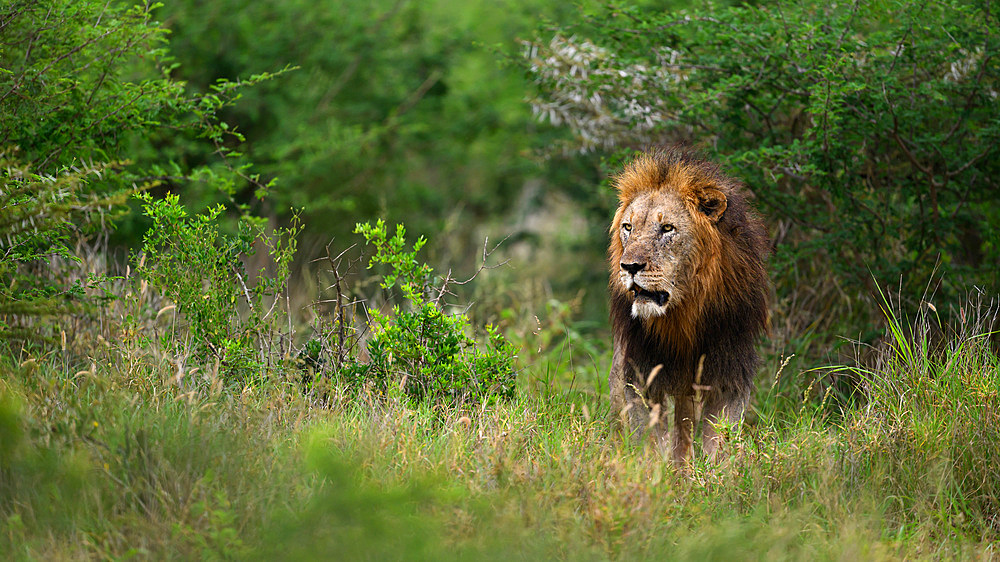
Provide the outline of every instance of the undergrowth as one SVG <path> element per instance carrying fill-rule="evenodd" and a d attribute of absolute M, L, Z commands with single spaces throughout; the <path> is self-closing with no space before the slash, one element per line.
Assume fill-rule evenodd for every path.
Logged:
<path fill-rule="evenodd" d="M 625 441 L 610 429 L 606 392 L 597 381 L 606 373 L 607 351 L 568 326 L 565 307 L 555 304 L 531 332 L 487 327 L 485 337 L 472 329 L 464 310 L 448 304 L 451 272 L 438 277 L 415 257 L 423 241 L 407 249 L 403 227 L 391 236 L 382 222 L 357 227 L 375 255 L 326 254 L 331 284 L 311 309 L 319 313 L 308 322 L 295 317 L 286 281 L 297 230 L 269 232 L 248 223 L 235 235 L 216 225 L 221 209 L 189 217 L 173 198 L 145 202 L 154 225 L 134 271 L 104 278 L 104 291 L 116 295 L 83 329 L 94 337 L 68 337 L 58 346 L 26 345 L 0 358 L 0 551 L 15 559 L 145 558 L 164 559 L 655 559 L 896 559 L 993 556 L 1000 534 L 1000 362 L 991 343 L 998 308 L 974 301 L 960 305 L 958 326 L 941 325 L 929 303 L 917 319 L 906 320 L 885 297 L 886 335 L 855 364 L 826 369 L 850 377 L 855 393 L 842 400 L 782 378 L 827 378 L 827 372 L 769 372 L 745 423 L 719 428 L 725 437 L 718 462 L 696 457 L 687 471 L 678 470 L 655 449 Z M 366 260 L 378 285 L 347 276 Z M 274 263 L 254 271 L 248 266 L 260 246 Z"/>
<path fill-rule="evenodd" d="M 321 404 L 290 382 L 231 390 L 215 384 L 192 389 L 177 379 L 171 365 L 128 361 L 126 350 L 112 345 L 95 354 L 90 367 L 71 373 L 58 352 L 16 363 L 4 358 L 0 395 L 0 550 L 22 559 L 150 557 L 220 559 L 442 559 L 616 559 L 677 558 L 883 559 L 993 556 L 999 534 L 996 499 L 1000 493 L 997 398 L 1000 361 L 986 341 L 996 310 L 968 310 L 970 324 L 936 345 L 922 336 L 921 320 L 910 326 L 890 316 L 886 343 L 870 366 L 856 369 L 861 383 L 856 407 L 836 413 L 809 398 L 780 413 L 782 400 L 763 400 L 755 422 L 728 429 L 723 460 L 713 464 L 697 458 L 687 475 L 674 470 L 654 449 L 624 442 L 608 429 L 605 398 L 550 388 L 543 394 L 524 387 L 513 400 L 461 408 L 338 391 Z"/>

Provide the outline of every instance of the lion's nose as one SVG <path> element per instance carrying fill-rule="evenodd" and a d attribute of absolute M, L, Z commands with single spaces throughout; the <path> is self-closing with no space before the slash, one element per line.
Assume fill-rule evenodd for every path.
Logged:
<path fill-rule="evenodd" d="M 646 267 L 647 263 L 626 263 L 622 262 L 620 265 L 622 269 L 631 274 L 634 275 Z"/>

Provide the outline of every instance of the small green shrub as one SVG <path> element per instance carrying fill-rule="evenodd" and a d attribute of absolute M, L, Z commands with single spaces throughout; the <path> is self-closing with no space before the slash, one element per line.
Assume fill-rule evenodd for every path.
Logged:
<path fill-rule="evenodd" d="M 432 268 L 417 261 L 416 254 L 427 241 L 421 237 L 415 242 L 411 251 L 406 250 L 404 225 L 398 225 L 393 236 L 389 237 L 384 221 L 380 220 L 373 227 L 370 223 L 358 224 L 356 229 L 376 251 L 369 261 L 369 268 L 384 264 L 390 270 L 383 277 L 381 286 L 388 290 L 398 285 L 406 300 L 406 304 L 393 306 L 391 314 L 372 310 L 369 326 L 374 333 L 367 345 L 368 362 L 350 361 L 340 373 L 352 384 L 368 384 L 382 392 L 397 387 L 413 402 L 488 403 L 513 397 L 516 375 L 514 367 L 515 349 L 493 326 L 486 326 L 487 342 L 479 347 L 469 334 L 469 321 L 465 313 L 447 314 L 441 304 L 441 297 L 447 293 L 448 277 L 438 286 L 432 286 Z"/>
<path fill-rule="evenodd" d="M 168 194 L 160 201 L 142 193 L 144 212 L 154 223 L 145 236 L 139 270 L 152 288 L 170 299 L 187 320 L 191 338 L 191 349 L 185 349 L 187 343 L 166 332 L 161 339 L 163 346 L 175 353 L 192 353 L 197 361 L 216 361 L 228 375 L 242 378 L 272 367 L 274 358 L 283 354 L 273 352 L 271 344 L 277 316 L 283 312 L 275 303 L 286 287 L 290 265 L 296 249 L 296 238 L 302 228 L 296 223 L 268 234 L 258 222 L 246 217 L 240 219 L 236 236 L 220 232 L 218 220 L 225 207 L 219 205 L 202 214 L 190 216 L 176 195 Z M 242 260 L 254 254 L 256 245 L 264 247 L 276 266 L 272 276 L 260 270 L 252 281 Z"/>

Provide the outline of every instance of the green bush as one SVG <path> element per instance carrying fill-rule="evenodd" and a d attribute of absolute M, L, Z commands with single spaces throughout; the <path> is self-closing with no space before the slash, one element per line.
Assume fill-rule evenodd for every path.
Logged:
<path fill-rule="evenodd" d="M 352 361 L 343 369 L 342 376 L 355 385 L 369 385 L 382 392 L 398 387 L 411 402 L 450 403 L 494 403 L 497 399 L 512 399 L 515 387 L 514 348 L 493 326 L 486 326 L 487 342 L 480 346 L 468 335 L 469 321 L 464 313 L 447 314 L 441 301 L 451 280 L 447 278 L 433 286 L 431 267 L 417 261 L 416 254 L 427 240 L 418 238 L 411 251 L 406 251 L 405 228 L 398 224 L 394 235 L 389 236 L 384 221 L 380 220 L 373 227 L 370 223 L 358 224 L 356 229 L 376 251 L 369 261 L 369 268 L 379 265 L 389 266 L 389 271 L 383 276 L 381 287 L 388 290 L 398 285 L 405 298 L 405 304 L 393 306 L 391 314 L 371 309 L 369 327 L 373 333 L 367 345 L 368 362 Z"/>
<path fill-rule="evenodd" d="M 919 301 L 928 279 L 941 280 L 937 297 L 950 301 L 974 284 L 994 291 L 1000 287 L 1000 213 L 1000 193 L 996 181 L 1000 167 L 1000 124 L 996 101 L 1000 87 L 1000 39 L 995 32 L 998 14 L 988 3 L 953 1 L 931 4 L 924 2 L 786 2 L 725 7 L 709 4 L 685 10 L 658 12 L 618 3 L 527 45 L 525 65 L 539 88 L 532 106 L 541 118 L 574 131 L 576 140 L 563 148 L 583 151 L 639 148 L 647 143 L 678 142 L 695 143 L 746 181 L 772 226 L 778 248 L 773 267 L 781 297 L 807 285 L 814 291 L 797 299 L 810 306 L 808 323 L 845 311 L 859 295 L 874 307 L 875 284 L 896 286 L 903 279 L 903 293 L 911 304 Z M 848 304 L 833 308 L 830 303 L 844 297 Z"/>
<path fill-rule="evenodd" d="M 3 32 L 0 38 L 0 147 L 19 146 L 21 158 L 39 175 L 54 175 L 68 166 L 85 162 L 125 159 L 133 133 L 148 133 L 186 110 L 183 84 L 167 76 L 165 31 L 152 18 L 153 5 L 129 5 L 91 0 L 53 0 L 46 2 L 7 2 L 0 10 Z"/>
<path fill-rule="evenodd" d="M 290 265 L 296 250 L 296 238 L 302 229 L 296 224 L 267 233 L 258 222 L 245 217 L 238 222 L 238 235 L 227 235 L 220 231 L 218 220 L 225 208 L 219 205 L 202 214 L 190 216 L 177 197 L 170 194 L 159 200 L 142 193 L 145 213 L 154 222 L 145 236 L 141 255 L 138 259 L 138 270 L 154 290 L 170 299 L 187 320 L 191 340 L 189 349 L 187 340 L 169 332 L 163 334 L 161 345 L 175 354 L 190 355 L 198 362 L 214 362 L 231 378 L 245 379 L 275 366 L 275 361 L 288 351 L 279 344 L 272 347 L 276 321 L 283 311 L 277 304 L 278 297 L 286 288 Z M 250 278 L 243 261 L 254 254 L 257 247 L 265 248 L 275 267 L 270 275 L 263 268 Z"/>
<path fill-rule="evenodd" d="M 552 136 L 566 134 L 535 122 L 524 99 L 527 83 L 519 69 L 497 55 L 517 52 L 516 38 L 530 32 L 540 19 L 574 11 L 569 3 L 540 0 L 502 3 L 486 0 L 375 1 L 243 0 L 178 0 L 166 3 L 159 13 L 170 30 L 171 53 L 179 64 L 174 74 L 195 89 L 209 88 L 218 78 L 238 76 L 295 65 L 298 70 L 246 91 L 240 102 L 219 115 L 247 138 L 237 146 L 265 177 L 279 177 L 278 188 L 256 208 L 284 219 L 288 208 L 300 209 L 309 229 L 303 243 L 348 238 L 358 217 L 381 217 L 406 224 L 412 233 L 430 235 L 445 231 L 423 258 L 429 263 L 473 267 L 483 225 L 503 224 L 490 230 L 510 235 L 507 212 L 522 213 L 538 204 L 532 188 L 541 176 L 560 178 L 552 187 L 578 186 L 578 193 L 589 193 L 594 173 L 581 182 L 575 177 L 591 170 L 567 164 L 541 167 L 525 154 L 528 147 L 546 145 Z M 184 201 L 218 200 L 217 194 L 191 183 L 175 189 Z M 176 151 L 190 161 L 211 156 L 175 143 L 160 150 Z M 248 202 L 254 189 L 246 183 L 237 186 L 236 201 Z"/>
<path fill-rule="evenodd" d="M 0 340 L 50 339 L 55 328 L 39 319 L 82 310 L 88 282 L 75 257 L 77 248 L 98 232 L 110 230 L 120 219 L 130 194 L 164 185 L 197 184 L 231 197 L 235 184 L 249 183 L 264 191 L 270 185 L 248 170 L 249 163 L 230 147 L 243 136 L 218 119 L 218 113 L 238 98 L 238 88 L 271 77 L 265 73 L 234 82 L 219 79 L 204 88 L 205 93 L 191 92 L 171 75 L 176 66 L 167 53 L 166 30 L 152 18 L 158 4 L 111 3 L 95 0 L 55 0 L 48 2 L 14 2 L 0 8 L 0 229 L 6 234 L 0 240 Z M 192 161 L 177 152 L 167 154 L 159 148 L 168 141 L 206 156 Z"/>

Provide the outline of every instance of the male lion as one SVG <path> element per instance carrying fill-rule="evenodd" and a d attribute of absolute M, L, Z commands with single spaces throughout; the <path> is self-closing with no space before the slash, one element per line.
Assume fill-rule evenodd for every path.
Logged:
<path fill-rule="evenodd" d="M 723 174 L 717 167 L 679 149 L 658 149 L 635 158 L 614 180 L 620 202 L 612 223 L 609 252 L 611 317 L 613 332 L 613 360 L 609 378 L 613 413 L 637 435 L 648 429 L 659 446 L 667 450 L 667 397 L 674 398 L 673 458 L 677 464 L 685 464 L 691 452 L 692 430 L 698 408 L 704 420 L 703 451 L 711 458 L 717 452 L 719 436 L 713 424 L 719 420 L 740 421 L 750 400 L 758 358 L 753 343 L 765 329 L 768 315 L 768 283 L 765 266 L 770 249 L 766 229 L 750 207 L 741 183 Z"/>

